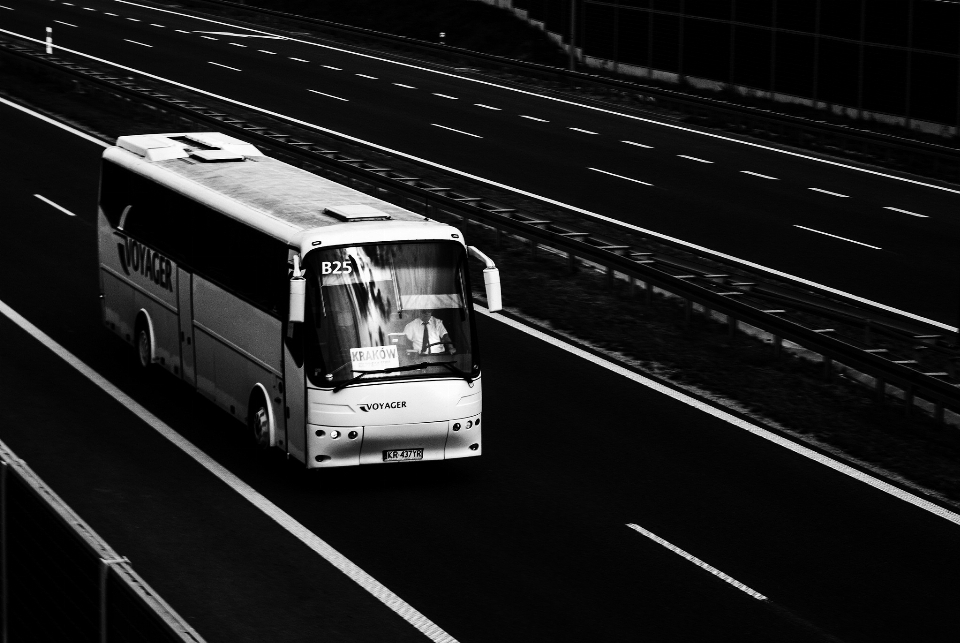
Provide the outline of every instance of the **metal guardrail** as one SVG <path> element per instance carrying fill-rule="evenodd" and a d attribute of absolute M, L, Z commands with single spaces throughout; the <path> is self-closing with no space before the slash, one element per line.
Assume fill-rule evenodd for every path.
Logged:
<path fill-rule="evenodd" d="M 502 68 L 564 81 L 629 91 L 657 106 L 692 116 L 692 123 L 710 126 L 718 120 L 730 125 L 732 130 L 758 136 L 760 130 L 776 142 L 836 154 L 955 182 L 960 182 L 960 149 L 937 144 L 759 108 L 596 74 L 592 74 L 498 56 L 295 14 L 224 0 L 191 0 L 196 3 L 222 7 L 294 21 L 331 31 L 356 35 L 369 39 L 397 44 L 474 63 L 486 63 Z"/>
<path fill-rule="evenodd" d="M 37 475 L 4 444 L 0 441 L 0 622 L 3 643 L 19 641 L 84 641 L 104 643 L 203 643 L 204 639 L 163 601 L 133 569 L 128 560 L 115 552 L 51 490 L 43 483 Z"/>
<path fill-rule="evenodd" d="M 868 375 L 880 401 L 888 397 L 888 385 L 901 390 L 907 412 L 914 408 L 915 396 L 932 403 L 933 417 L 942 422 L 945 407 L 960 413 L 960 390 L 955 365 L 960 356 L 955 345 L 941 336 L 942 331 L 915 321 L 814 292 L 807 288 L 763 280 L 763 275 L 719 274 L 715 266 L 630 246 L 523 213 L 486 198 L 463 194 L 452 188 L 437 185 L 383 165 L 335 151 L 317 135 L 273 122 L 257 122 L 230 114 L 230 109 L 205 98 L 195 98 L 150 80 L 118 76 L 117 72 L 105 65 L 63 59 L 0 39 L 0 50 L 83 79 L 86 90 L 97 85 L 106 91 L 142 102 L 237 135 L 293 163 L 433 217 L 450 216 L 496 230 L 498 242 L 505 235 L 526 239 L 532 252 L 544 249 L 566 256 L 572 270 L 586 263 L 604 268 L 613 284 L 618 275 L 630 279 L 631 288 L 642 287 L 649 300 L 656 292 L 672 294 L 684 301 L 688 322 L 695 308 L 722 315 L 732 332 L 746 324 L 767 333 L 776 352 L 786 340 L 821 355 L 828 376 L 837 364 Z"/>

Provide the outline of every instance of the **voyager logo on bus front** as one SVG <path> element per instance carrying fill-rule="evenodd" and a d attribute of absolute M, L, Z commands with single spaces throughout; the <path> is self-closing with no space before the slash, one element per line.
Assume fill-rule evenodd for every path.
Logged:
<path fill-rule="evenodd" d="M 123 242 L 118 243 L 118 253 L 123 270 L 129 277 L 133 271 L 149 279 L 159 286 L 172 292 L 172 263 L 170 259 L 136 241 L 126 237 Z"/>
<path fill-rule="evenodd" d="M 406 401 L 396 401 L 394 402 L 363 403 L 359 405 L 360 410 L 366 412 L 387 409 L 391 409 L 406 408 Z"/>

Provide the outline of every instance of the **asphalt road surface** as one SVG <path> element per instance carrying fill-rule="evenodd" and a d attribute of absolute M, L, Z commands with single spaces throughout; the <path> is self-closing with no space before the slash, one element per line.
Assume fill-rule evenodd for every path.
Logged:
<path fill-rule="evenodd" d="M 100 327 L 94 223 L 100 145 L 0 104 L 0 198 L 4 204 L 0 299 L 219 463 L 460 641 L 598 640 L 783 642 L 828 640 L 827 634 L 848 642 L 947 641 L 958 629 L 960 526 L 685 403 L 489 316 L 479 318 L 485 365 L 485 449 L 478 460 L 306 472 L 280 456 L 262 457 L 247 445 L 244 427 L 166 374 L 138 378 L 130 350 Z M 424 636 L 10 321 L 0 315 L 0 436 L 209 641 L 418 641 Z M 771 599 L 760 601 L 628 526 L 635 524 Z"/>
<path fill-rule="evenodd" d="M 295 39 L 281 39 L 223 22 L 199 19 L 174 6 L 164 10 L 121 0 L 4 0 L 0 13 L 0 29 L 40 39 L 51 26 L 56 44 L 343 133 L 410 155 L 783 272 L 947 324 L 955 324 L 960 306 L 958 187 L 892 173 L 866 173 L 843 163 L 826 164 L 805 155 L 789 155 L 761 145 L 747 145 L 677 125 L 642 120 L 473 80 L 453 71 L 444 73 Z"/>

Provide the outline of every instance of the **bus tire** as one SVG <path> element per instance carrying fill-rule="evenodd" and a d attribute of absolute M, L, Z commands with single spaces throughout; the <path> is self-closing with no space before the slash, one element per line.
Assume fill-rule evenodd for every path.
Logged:
<path fill-rule="evenodd" d="M 153 340 L 150 323 L 144 314 L 139 314 L 135 323 L 134 343 L 138 366 L 143 370 L 148 369 L 153 362 Z"/>
<path fill-rule="evenodd" d="M 267 450 L 271 445 L 271 413 L 267 402 L 262 392 L 257 388 L 251 395 L 248 413 L 248 424 L 254 444 L 258 450 Z"/>

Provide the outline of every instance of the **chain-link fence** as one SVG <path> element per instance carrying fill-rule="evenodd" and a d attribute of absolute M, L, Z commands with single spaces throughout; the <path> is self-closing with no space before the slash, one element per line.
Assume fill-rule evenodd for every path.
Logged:
<path fill-rule="evenodd" d="M 482 0 L 511 10 L 568 45 L 572 24 L 574 47 L 582 64 L 629 75 L 686 83 L 703 88 L 728 88 L 786 102 L 798 102 L 855 118 L 867 118 L 950 136 L 956 135 L 960 124 L 960 4 L 951 0 Z"/>
<path fill-rule="evenodd" d="M 100 643 L 202 643 L 203 639 L 170 608 L 137 574 L 126 559 L 119 556 L 20 460 L 0 441 L 0 622 L 3 643 L 42 641 L 60 641 Z"/>

